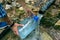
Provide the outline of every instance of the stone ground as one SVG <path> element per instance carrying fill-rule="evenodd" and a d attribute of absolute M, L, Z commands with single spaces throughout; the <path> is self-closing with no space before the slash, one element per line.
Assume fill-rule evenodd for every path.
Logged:
<path fill-rule="evenodd" d="M 54 28 L 50 29 L 51 28 L 47 29 L 49 28 L 38 28 L 35 30 L 25 39 L 23 40 L 60 40 L 60 30 L 55 30 Z M 9 33 L 4 36 L 1 40 L 21 40 L 20 37 L 19 37 L 15 35 L 14 34 L 11 30 Z M 52 13 L 51 13 L 53 16 L 53 17 L 57 15 L 58 11 L 57 13 L 57 10 L 55 14 L 54 10 L 55 10 L 59 9 L 60 11 L 60 9 L 55 6 L 54 5 L 53 11 L 50 9 L 50 13 L 52 11 Z M 12 17 L 14 16 L 14 18 L 16 17 L 13 15 L 11 14 L 13 13 L 9 13 L 8 15 Z M 54 4 L 58 5 L 60 3 L 56 3 L 59 2 L 59 0 Z M 16 18 L 18 19 L 18 15 Z M 0 32 L 2 31 L 1 29 Z M 9 10 L 8 12 L 10 12 Z M 11 10 L 11 12 L 12 12 L 12 11 Z M 16 15 L 17 15 L 17 14 L 16 13 Z M 18 20 L 17 19 L 17 21 L 18 21 Z M 43 27 L 43 26 L 42 25 L 42 27 Z M 3 28 L 3 30 L 4 30 L 4 29 Z M 37 30 L 38 29 L 40 30 Z M 12 15 L 12 16 L 11 16 L 11 15 Z"/>
<path fill-rule="evenodd" d="M 40 28 L 38 31 L 38 28 L 32 32 L 29 36 L 26 36 L 28 37 L 23 40 L 53 40 L 48 33 L 42 30 L 40 32 Z M 11 31 L 0 40 L 21 40 L 23 39 L 19 39 L 21 38 L 19 37 L 15 35 L 14 35 L 12 31 Z"/>

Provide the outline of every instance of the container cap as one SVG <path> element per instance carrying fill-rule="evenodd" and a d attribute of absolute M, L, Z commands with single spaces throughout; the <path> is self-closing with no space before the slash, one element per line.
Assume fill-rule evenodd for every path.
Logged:
<path fill-rule="evenodd" d="M 37 21 L 38 21 L 39 17 L 38 16 L 34 16 L 34 20 Z"/>

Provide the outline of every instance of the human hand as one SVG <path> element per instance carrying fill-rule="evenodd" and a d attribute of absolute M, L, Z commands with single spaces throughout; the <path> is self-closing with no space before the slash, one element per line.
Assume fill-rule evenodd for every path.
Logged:
<path fill-rule="evenodd" d="M 20 26 L 24 26 L 21 24 L 15 23 L 12 28 L 12 32 L 13 31 L 15 35 L 18 35 L 18 27 Z"/>

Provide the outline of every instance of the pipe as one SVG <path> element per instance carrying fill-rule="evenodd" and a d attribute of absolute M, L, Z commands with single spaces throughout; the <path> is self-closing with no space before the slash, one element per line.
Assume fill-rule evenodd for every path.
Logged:
<path fill-rule="evenodd" d="M 54 0 L 49 0 L 49 1 L 44 4 L 46 5 L 42 5 L 44 6 L 40 9 L 42 10 L 39 10 L 39 14 L 44 14 L 44 12 L 56 1 Z"/>

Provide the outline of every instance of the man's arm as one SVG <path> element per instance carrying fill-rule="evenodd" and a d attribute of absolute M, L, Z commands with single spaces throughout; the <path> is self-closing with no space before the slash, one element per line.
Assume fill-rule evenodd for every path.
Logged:
<path fill-rule="evenodd" d="M 25 2 L 25 0 L 18 0 L 18 3 L 20 3 L 24 9 L 24 10 L 27 14 L 29 10 L 31 13 L 35 13 L 28 7 L 27 6 Z"/>

